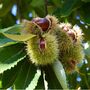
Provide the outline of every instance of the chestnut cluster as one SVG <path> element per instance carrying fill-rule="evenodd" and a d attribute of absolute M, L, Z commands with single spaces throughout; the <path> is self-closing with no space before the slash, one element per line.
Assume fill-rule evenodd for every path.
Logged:
<path fill-rule="evenodd" d="M 31 39 L 26 42 L 27 45 L 26 46 L 27 53 L 30 58 L 30 60 L 33 61 L 31 62 L 36 64 L 34 65 L 40 65 L 45 66 L 43 65 L 51 64 L 55 62 L 55 60 L 60 60 L 64 66 L 66 70 L 70 71 L 74 70 L 76 66 L 84 57 L 83 49 L 82 44 L 82 34 L 81 30 L 78 26 L 74 25 L 73 27 L 70 23 L 59 23 L 58 19 L 54 16 L 47 15 L 45 18 L 41 18 L 39 17 L 35 18 L 31 21 L 24 20 L 24 22 L 22 23 L 24 27 L 22 31 L 22 34 L 26 34 L 31 33 L 36 35 L 37 36 Z"/>

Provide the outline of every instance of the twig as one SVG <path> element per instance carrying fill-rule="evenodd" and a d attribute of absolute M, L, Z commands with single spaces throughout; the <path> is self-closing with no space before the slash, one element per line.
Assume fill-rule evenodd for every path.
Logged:
<path fill-rule="evenodd" d="M 45 17 L 48 13 L 47 6 L 47 0 L 43 0 L 45 1 Z"/>
<path fill-rule="evenodd" d="M 17 10 L 18 18 L 20 21 L 21 22 L 22 22 L 23 16 L 22 17 L 21 7 L 21 3 L 22 5 L 21 0 L 17 0 Z"/>

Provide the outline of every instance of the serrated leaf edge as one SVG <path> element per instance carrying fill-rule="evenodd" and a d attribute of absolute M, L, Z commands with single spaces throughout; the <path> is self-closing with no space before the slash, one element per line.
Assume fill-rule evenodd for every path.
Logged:
<path fill-rule="evenodd" d="M 45 76 L 45 72 L 43 70 L 43 74 L 44 86 L 45 90 L 48 90 L 48 82 L 46 80 Z"/>
<path fill-rule="evenodd" d="M 19 61 L 23 60 L 26 56 L 27 55 L 23 56 L 23 57 L 18 59 L 16 63 L 15 61 L 12 66 L 11 64 L 7 69 L 4 70 L 4 68 L 1 72 L 0 70 L 0 74 L 7 70 L 11 69 L 12 68 L 16 65 L 17 65 Z M 6 63 L 5 65 L 7 65 Z M 3 65 L 3 67 L 4 67 L 4 66 Z"/>
<path fill-rule="evenodd" d="M 33 79 L 29 85 L 26 89 L 27 90 L 34 90 L 37 85 L 39 79 L 41 75 L 41 70 L 37 69 L 37 71 Z"/>

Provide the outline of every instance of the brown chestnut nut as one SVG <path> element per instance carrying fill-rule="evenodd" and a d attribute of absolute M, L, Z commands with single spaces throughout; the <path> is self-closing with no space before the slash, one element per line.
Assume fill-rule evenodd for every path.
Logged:
<path fill-rule="evenodd" d="M 45 18 L 35 18 L 31 21 L 33 22 L 40 26 L 41 27 L 43 31 L 47 31 L 49 27 L 49 20 Z"/>
<path fill-rule="evenodd" d="M 73 32 L 69 30 L 67 33 L 72 39 L 73 40 L 77 39 L 76 38 L 74 32 Z"/>

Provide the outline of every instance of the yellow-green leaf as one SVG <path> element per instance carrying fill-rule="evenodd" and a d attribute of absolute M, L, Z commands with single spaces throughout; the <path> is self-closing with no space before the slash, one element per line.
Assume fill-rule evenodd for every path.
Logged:
<path fill-rule="evenodd" d="M 11 34 L 3 33 L 4 37 L 5 35 L 6 37 L 16 41 L 26 41 L 36 36 L 37 35 L 29 34 L 19 35 Z"/>
<path fill-rule="evenodd" d="M 2 88 L 2 81 L 0 79 L 0 88 Z"/>
<path fill-rule="evenodd" d="M 55 73 L 57 78 L 59 81 L 63 89 L 63 90 L 67 90 L 65 89 L 69 90 L 68 87 L 66 79 L 66 75 L 63 67 L 60 61 L 58 60 L 54 63 L 53 63 L 52 67 Z"/>

